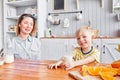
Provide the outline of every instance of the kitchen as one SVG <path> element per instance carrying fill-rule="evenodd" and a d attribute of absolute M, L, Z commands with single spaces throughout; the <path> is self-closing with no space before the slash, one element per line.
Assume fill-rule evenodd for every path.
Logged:
<path fill-rule="evenodd" d="M 41 59 L 44 60 L 56 60 L 63 56 L 63 55 L 67 55 L 71 53 L 72 49 L 77 46 L 78 46 L 74 37 L 76 29 L 83 25 L 88 25 L 98 30 L 100 32 L 96 35 L 99 36 L 93 41 L 93 45 L 101 51 L 101 60 L 99 60 L 103 63 L 110 63 L 116 60 L 120 59 L 120 52 L 118 49 L 118 45 L 120 45 L 120 15 L 119 11 L 120 9 L 120 1 L 118 0 L 57 0 L 59 1 L 63 1 L 61 5 L 62 5 L 62 7 L 56 6 L 54 1 L 58 1 L 56 0 L 0 0 L 0 27 L 1 25 L 0 32 L 0 47 L 1 49 L 4 45 L 6 38 L 7 37 L 11 38 L 15 36 L 15 32 L 13 28 L 16 26 L 16 20 L 20 14 L 25 13 L 30 13 L 34 15 L 36 17 L 37 21 L 37 25 L 38 29 L 36 37 L 40 39 L 42 48 L 41 50 L 43 54 L 41 55 Z M 37 9 L 37 12 L 34 11 Z"/>

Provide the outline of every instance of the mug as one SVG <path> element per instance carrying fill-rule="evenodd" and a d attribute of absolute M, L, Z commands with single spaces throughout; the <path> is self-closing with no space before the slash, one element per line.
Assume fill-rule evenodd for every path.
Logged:
<path fill-rule="evenodd" d="M 82 14 L 81 13 L 77 13 L 76 16 L 76 17 L 77 20 L 81 20 L 82 18 Z"/>
<path fill-rule="evenodd" d="M 4 62 L 6 63 L 10 63 L 14 62 L 14 55 L 12 54 L 6 54 L 4 57 Z"/>
<path fill-rule="evenodd" d="M 73 61 L 73 60 L 72 56 L 67 55 L 65 56 L 64 57 L 64 61 L 65 63 L 69 63 Z"/>

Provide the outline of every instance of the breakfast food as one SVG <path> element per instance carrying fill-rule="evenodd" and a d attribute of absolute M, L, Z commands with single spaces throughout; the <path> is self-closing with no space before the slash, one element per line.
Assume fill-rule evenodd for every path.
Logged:
<path fill-rule="evenodd" d="M 103 80 L 115 80 L 115 78 L 112 72 L 100 72 L 100 76 L 101 76 Z"/>
<path fill-rule="evenodd" d="M 98 76 L 104 80 L 115 80 L 115 76 L 118 75 L 119 72 L 117 71 L 120 71 L 120 70 L 117 69 L 119 68 L 114 68 L 111 66 L 88 66 L 84 65 L 83 64 L 81 73 L 84 77 L 85 75 Z"/>
<path fill-rule="evenodd" d="M 80 67 L 80 71 L 70 71 L 69 74 L 71 76 L 74 78 L 76 79 L 74 80 L 120 80 L 120 76 L 118 75 L 120 72 L 120 68 L 114 68 L 110 65 L 97 65 L 95 66 L 83 65 L 81 69 Z"/>
<path fill-rule="evenodd" d="M 118 61 L 115 61 L 112 63 L 111 64 L 112 67 L 115 68 L 120 68 L 120 60 L 116 60 Z"/>
<path fill-rule="evenodd" d="M 112 61 L 111 65 L 113 68 L 117 68 L 118 70 L 118 74 L 116 75 L 120 75 L 120 60 L 117 60 L 113 62 Z"/>

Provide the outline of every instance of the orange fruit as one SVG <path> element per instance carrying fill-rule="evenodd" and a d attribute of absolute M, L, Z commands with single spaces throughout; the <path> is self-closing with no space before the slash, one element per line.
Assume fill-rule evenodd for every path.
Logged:
<path fill-rule="evenodd" d="M 102 69 L 102 67 L 100 66 L 94 66 L 96 67 L 89 66 L 88 69 L 88 73 L 91 75 L 95 76 L 99 75 L 99 73 Z"/>
<path fill-rule="evenodd" d="M 87 72 L 88 66 L 84 65 L 82 67 L 82 75 L 85 76 L 87 75 Z"/>
<path fill-rule="evenodd" d="M 120 68 L 116 68 L 119 69 L 117 71 L 117 75 L 119 75 L 120 77 Z"/>
<path fill-rule="evenodd" d="M 119 60 L 112 62 L 111 65 L 113 68 L 120 68 L 120 60 Z"/>
<path fill-rule="evenodd" d="M 113 72 L 101 72 L 99 73 L 102 79 L 105 80 L 115 80 Z"/>
<path fill-rule="evenodd" d="M 115 80 L 115 77 L 113 76 L 117 75 L 118 71 L 118 69 L 110 67 L 104 67 L 100 73 L 99 74 L 103 79 L 104 80 Z"/>
<path fill-rule="evenodd" d="M 90 75 L 95 76 L 99 76 L 104 80 L 114 80 L 114 76 L 119 75 L 120 71 L 120 67 L 119 69 L 117 68 L 113 68 L 110 66 L 91 66 L 83 65 L 82 68 L 82 75 L 85 76 L 89 74 Z"/>

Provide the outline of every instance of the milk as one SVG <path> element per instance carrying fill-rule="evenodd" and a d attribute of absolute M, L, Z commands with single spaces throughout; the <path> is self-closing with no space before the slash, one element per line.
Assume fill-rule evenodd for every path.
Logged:
<path fill-rule="evenodd" d="M 14 55 L 12 54 L 6 54 L 4 57 L 4 62 L 6 63 L 10 63 L 14 62 Z"/>
<path fill-rule="evenodd" d="M 65 56 L 64 57 L 64 62 L 65 62 L 69 63 L 73 61 L 73 60 L 72 56 L 67 56 L 69 55 Z"/>

